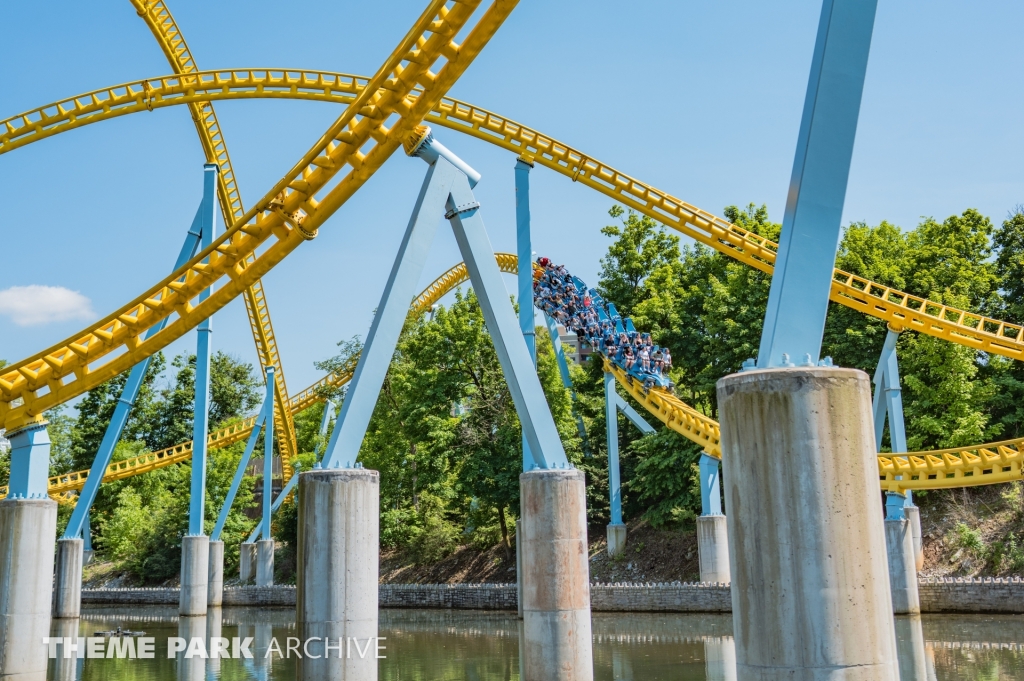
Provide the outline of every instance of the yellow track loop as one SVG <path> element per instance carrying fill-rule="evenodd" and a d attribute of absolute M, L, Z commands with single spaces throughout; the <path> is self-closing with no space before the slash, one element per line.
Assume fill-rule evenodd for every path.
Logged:
<path fill-rule="evenodd" d="M 267 299 L 260 280 L 256 280 L 246 290 L 243 296 L 264 379 L 266 380 L 266 366 L 273 366 L 275 383 L 275 432 L 285 477 L 290 479 L 292 472 L 292 463 L 297 453 L 295 428 L 288 402 L 289 394 L 272 324 Z M 220 169 L 218 197 L 225 225 L 230 225 L 243 216 L 245 211 L 222 130 L 211 102 L 193 102 L 188 105 L 208 163 L 217 163 Z M 186 74 L 198 71 L 195 61 L 179 28 L 163 0 L 131 0 L 134 7 L 150 29 L 176 74 Z"/>
<path fill-rule="evenodd" d="M 535 161 L 637 210 L 729 256 L 770 274 L 778 245 L 662 192 L 543 134 L 476 106 L 445 97 L 426 117 L 427 123 L 448 127 L 516 153 L 532 156 Z M 195 73 L 195 80 L 165 77 L 107 88 L 55 103 L 0 122 L 0 153 L 93 122 L 162 106 L 227 99 L 283 98 L 348 103 L 366 87 L 366 80 L 358 76 L 315 71 L 263 70 L 234 70 Z M 830 299 L 906 329 L 911 329 L 974 348 L 1020 360 L 1024 358 L 1024 335 L 1020 326 L 945 306 L 886 287 L 836 269 Z"/>
<path fill-rule="evenodd" d="M 103 483 L 135 476 L 189 460 L 192 455 L 192 440 L 165 449 L 110 464 L 103 478 Z M 448 270 L 428 286 L 412 303 L 411 311 L 414 315 L 423 313 L 454 288 L 469 280 L 469 274 L 464 263 L 460 263 Z M 314 404 L 324 400 L 323 394 L 326 387 L 344 385 L 351 380 L 355 360 L 348 369 L 326 376 L 304 390 L 290 398 L 291 415 L 298 414 Z M 208 450 L 225 447 L 249 437 L 257 417 L 253 416 L 208 435 Z M 82 490 L 90 470 L 82 470 L 49 478 L 48 492 L 51 496 L 68 494 L 72 490 Z M 505 273 L 514 274 L 518 272 L 516 255 L 498 252 L 494 254 L 500 270 Z M 5 497 L 8 489 L 0 486 L 0 498 Z M 284 478 L 286 483 L 290 477 L 288 473 Z"/>
<path fill-rule="evenodd" d="M 0 424 L 10 431 L 39 418 L 44 410 L 84 393 L 165 347 L 232 300 L 284 258 L 303 241 L 314 238 L 318 229 L 382 164 L 400 146 L 486 44 L 516 4 L 516 0 L 494 0 L 460 46 L 451 40 L 465 27 L 481 0 L 465 0 L 449 5 L 445 0 L 434 0 L 390 58 L 309 152 L 251 209 L 189 263 L 132 302 L 76 336 L 9 367 L 0 376 Z M 141 335 L 161 319 L 169 319 L 168 327 L 148 340 Z M 228 279 L 203 302 L 193 306 L 193 298 L 222 279 Z M 445 61 L 436 74 L 428 68 L 443 57 Z M 417 83 L 423 88 L 415 97 L 409 97 Z M 325 186 L 341 172 L 340 181 Z"/>

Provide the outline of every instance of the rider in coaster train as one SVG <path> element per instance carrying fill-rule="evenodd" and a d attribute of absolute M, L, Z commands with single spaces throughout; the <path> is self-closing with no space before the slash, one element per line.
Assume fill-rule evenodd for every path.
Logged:
<path fill-rule="evenodd" d="M 669 350 L 654 345 L 649 333 L 637 333 L 629 317 L 623 320 L 612 304 L 606 304 L 595 289 L 587 289 L 585 283 L 571 275 L 564 266 L 555 264 L 545 257 L 539 257 L 533 274 L 536 305 L 565 328 L 582 336 L 589 345 L 603 353 L 608 360 L 625 370 L 628 376 L 642 380 L 645 390 L 657 387 L 671 391 L 675 387 L 668 375 L 673 362 Z"/>

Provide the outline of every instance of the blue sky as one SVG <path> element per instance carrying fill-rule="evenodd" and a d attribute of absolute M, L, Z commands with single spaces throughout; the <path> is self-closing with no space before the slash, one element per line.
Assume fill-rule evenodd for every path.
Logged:
<path fill-rule="evenodd" d="M 524 0 L 450 94 L 529 125 L 691 203 L 720 215 L 726 204 L 764 203 L 780 221 L 821 1 L 756 2 L 752 0 L 611 3 Z M 170 269 L 200 197 L 202 153 L 186 108 L 169 108 L 86 127 L 1 156 L 3 258 L 0 276 L 0 356 L 12 362 L 62 339 L 151 286 Z M 909 229 L 923 216 L 944 217 L 973 206 L 999 221 L 1024 198 L 1024 138 L 1018 112 L 1024 109 L 1024 55 L 1018 46 L 1024 3 L 896 2 L 882 0 L 879 6 L 843 222 L 889 220 Z M 292 393 L 320 377 L 312 362 L 332 354 L 336 340 L 366 333 L 424 171 L 423 163 L 397 154 L 323 229 L 263 279 Z M 312 68 L 371 75 L 425 5 L 423 0 L 354 3 L 319 0 L 167 0 L 201 68 L 260 67 Z M 163 55 L 129 2 L 8 3 L 0 25 L 0 118 L 88 90 L 170 72 Z M 300 102 L 228 102 L 217 105 L 246 206 L 262 195 L 340 113 L 334 106 Z M 532 175 L 535 249 L 592 281 L 608 242 L 598 230 L 608 222 L 609 199 L 539 168 Z M 513 155 L 442 129 L 438 136 L 484 175 L 477 192 L 495 249 L 514 251 Z M 256 358 L 240 298 L 215 317 L 214 345 L 248 361 Z M 449 229 L 442 228 L 424 274 L 424 285 L 460 258 Z M 42 295 L 50 301 L 44 319 L 18 308 L 19 300 Z M 170 354 L 195 346 L 191 333 L 170 347 Z M 78 298 L 47 289 L 11 288 L 66 287 Z"/>

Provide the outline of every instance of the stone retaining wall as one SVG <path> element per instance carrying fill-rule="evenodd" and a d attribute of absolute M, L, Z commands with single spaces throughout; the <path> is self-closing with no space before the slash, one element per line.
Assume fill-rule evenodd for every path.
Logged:
<path fill-rule="evenodd" d="M 964 613 L 1024 613 L 1024 580 L 1017 577 L 1011 578 L 922 578 L 919 582 L 919 591 L 922 611 L 930 613 L 955 612 Z"/>
<path fill-rule="evenodd" d="M 598 612 L 731 612 L 731 594 L 728 584 L 692 583 L 624 583 L 591 585 L 591 608 Z M 1002 579 L 922 578 L 919 583 L 922 611 L 928 613 L 953 612 L 1001 613 L 1024 613 L 1024 581 L 1019 578 Z M 513 611 L 517 609 L 516 585 L 512 584 L 405 585 L 388 584 L 379 586 L 379 602 L 381 608 L 463 609 Z M 92 604 L 121 604 L 178 605 L 178 588 L 127 588 L 123 589 L 82 589 L 82 602 Z M 225 587 L 223 604 L 227 606 L 294 606 L 296 601 L 295 586 Z"/>

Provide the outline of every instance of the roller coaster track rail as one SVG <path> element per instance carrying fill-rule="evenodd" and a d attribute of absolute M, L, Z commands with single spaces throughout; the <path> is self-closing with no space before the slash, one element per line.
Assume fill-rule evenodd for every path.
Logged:
<path fill-rule="evenodd" d="M 315 237 L 320 226 L 347 201 L 406 139 L 475 58 L 516 5 L 516 0 L 495 0 L 469 25 L 482 0 L 433 0 L 389 58 L 315 144 L 269 192 L 188 263 L 142 295 L 89 328 L 31 358 L 16 363 L 0 375 L 0 423 L 10 431 L 40 419 L 44 410 L 82 394 L 162 349 L 242 293 L 302 243 Z M 147 339 L 143 333 L 164 318 L 169 321 L 164 330 Z M 214 292 L 201 302 L 194 299 L 207 287 Z M 453 38 L 465 30 L 465 38 L 460 45 Z M 440 61 L 436 74 L 429 68 Z"/>

